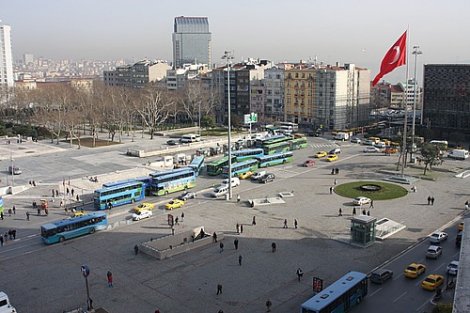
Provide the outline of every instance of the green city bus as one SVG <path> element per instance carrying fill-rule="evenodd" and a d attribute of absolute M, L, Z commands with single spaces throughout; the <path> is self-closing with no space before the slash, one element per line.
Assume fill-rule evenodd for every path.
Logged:
<path fill-rule="evenodd" d="M 291 150 L 297 150 L 305 148 L 308 146 L 307 139 L 304 137 L 298 137 L 300 138 L 295 138 L 291 140 Z"/>
<path fill-rule="evenodd" d="M 272 166 L 280 164 L 284 164 L 290 162 L 292 162 L 293 154 L 293 153 L 289 151 L 290 152 L 275 153 L 277 154 L 268 155 L 257 157 L 257 159 L 259 162 L 259 168 Z"/>
<path fill-rule="evenodd" d="M 223 168 L 223 167 L 228 165 L 228 155 L 217 160 L 215 160 L 211 162 L 206 165 L 207 174 L 211 176 L 216 176 L 222 174 Z M 237 157 L 233 156 L 232 157 L 232 163 L 234 163 Z"/>
<path fill-rule="evenodd" d="M 271 144 L 268 144 L 263 146 L 264 153 L 265 155 L 269 155 L 277 153 L 285 152 L 290 151 L 291 147 L 291 141 L 284 141 L 282 142 L 275 143 Z"/>

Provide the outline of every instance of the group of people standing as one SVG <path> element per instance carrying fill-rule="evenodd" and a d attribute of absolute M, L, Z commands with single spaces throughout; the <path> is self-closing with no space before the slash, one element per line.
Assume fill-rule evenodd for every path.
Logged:
<path fill-rule="evenodd" d="M 9 240 L 15 240 L 16 238 L 16 229 L 11 229 L 7 231 L 3 234 L 0 234 L 0 246 L 2 246 Z"/>

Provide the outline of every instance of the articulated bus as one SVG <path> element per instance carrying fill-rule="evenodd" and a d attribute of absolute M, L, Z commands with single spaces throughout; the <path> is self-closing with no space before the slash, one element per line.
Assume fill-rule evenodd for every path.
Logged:
<path fill-rule="evenodd" d="M 284 164 L 292 161 L 293 153 L 291 152 L 282 152 L 284 153 L 279 153 L 270 155 L 260 156 L 262 157 L 257 157 L 259 164 L 258 163 L 259 168 L 273 166 L 280 164 Z"/>
<path fill-rule="evenodd" d="M 281 142 L 264 145 L 263 150 L 265 155 L 269 155 L 278 153 L 290 151 L 291 147 L 291 142 L 289 141 L 283 141 L 285 142 Z"/>
<path fill-rule="evenodd" d="M 232 151 L 232 156 L 234 156 L 236 157 L 236 161 L 239 162 L 255 158 L 263 155 L 263 149 L 259 148 L 255 148 L 257 149 L 248 149 L 242 150 Z"/>
<path fill-rule="evenodd" d="M 165 175 L 160 175 L 154 176 L 154 174 L 151 174 L 152 178 L 153 178 L 152 187 L 154 191 L 154 195 L 160 196 L 179 191 L 184 190 L 195 187 L 196 183 L 196 175 L 194 170 L 190 167 L 186 167 L 186 168 L 175 170 Z"/>
<path fill-rule="evenodd" d="M 192 168 L 196 175 L 197 176 L 199 176 L 201 173 L 204 166 L 204 162 L 205 158 L 204 155 L 199 155 L 201 156 L 195 156 L 189 165 L 190 168 Z"/>
<path fill-rule="evenodd" d="M 248 160 L 241 162 L 239 162 L 232 164 L 232 171 L 231 176 L 238 176 L 249 171 L 255 171 L 258 167 L 258 160 L 254 159 L 250 159 L 252 160 Z M 227 165 L 223 169 L 223 173 L 225 177 L 228 177 L 229 170 Z"/>
<path fill-rule="evenodd" d="M 41 226 L 41 235 L 42 239 L 45 244 L 52 244 L 65 241 L 69 239 L 88 234 L 92 234 L 96 231 L 107 229 L 108 222 L 106 213 L 102 212 L 93 212 L 82 216 L 70 218 L 48 223 Z"/>
<path fill-rule="evenodd" d="M 368 279 L 366 274 L 358 272 L 351 271 L 323 290 L 321 291 L 301 305 L 301 313 L 332 313 L 330 312 L 339 313 L 348 312 L 355 306 L 361 303 L 361 302 L 368 292 Z"/>
<path fill-rule="evenodd" d="M 207 170 L 207 174 L 211 176 L 216 176 L 222 174 L 223 170 L 223 167 L 228 165 L 228 156 L 226 156 L 207 164 L 206 168 Z M 235 163 L 236 159 L 236 157 L 232 155 L 232 163 Z"/>
<path fill-rule="evenodd" d="M 298 137 L 300 138 L 295 138 L 291 140 L 291 150 L 297 150 L 305 148 L 308 146 L 307 139 L 304 137 Z"/>
<path fill-rule="evenodd" d="M 139 201 L 144 199 L 145 195 L 145 188 L 143 183 L 136 180 L 121 184 L 115 184 L 109 187 L 105 187 L 101 189 L 95 190 L 94 195 L 94 205 L 95 209 L 102 210 L 107 209 L 110 203 L 114 207 Z"/>

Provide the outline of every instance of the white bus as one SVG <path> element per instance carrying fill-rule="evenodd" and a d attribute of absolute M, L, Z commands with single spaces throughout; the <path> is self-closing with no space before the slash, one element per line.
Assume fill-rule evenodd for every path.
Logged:
<path fill-rule="evenodd" d="M 201 141 L 201 139 L 199 135 L 195 134 L 186 134 L 182 136 L 181 135 L 180 142 L 185 143 L 190 143 L 197 142 Z"/>
<path fill-rule="evenodd" d="M 289 122 L 280 122 L 276 124 L 281 127 L 279 128 L 284 131 L 297 132 L 298 130 L 298 125 L 297 123 Z"/>

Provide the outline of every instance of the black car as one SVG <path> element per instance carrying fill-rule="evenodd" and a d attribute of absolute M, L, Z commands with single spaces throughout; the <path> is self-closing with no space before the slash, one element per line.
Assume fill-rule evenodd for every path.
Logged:
<path fill-rule="evenodd" d="M 167 143 L 167 145 L 177 145 L 179 142 L 176 140 L 171 139 L 173 140 L 169 140 L 165 143 Z"/>
<path fill-rule="evenodd" d="M 393 277 L 393 271 L 388 269 L 379 269 L 371 273 L 370 280 L 372 283 L 381 284 L 390 279 Z"/>
<path fill-rule="evenodd" d="M 275 177 L 276 176 L 272 173 L 268 173 L 266 174 L 257 180 L 261 183 L 267 184 L 265 183 L 270 182 L 274 181 Z"/>

